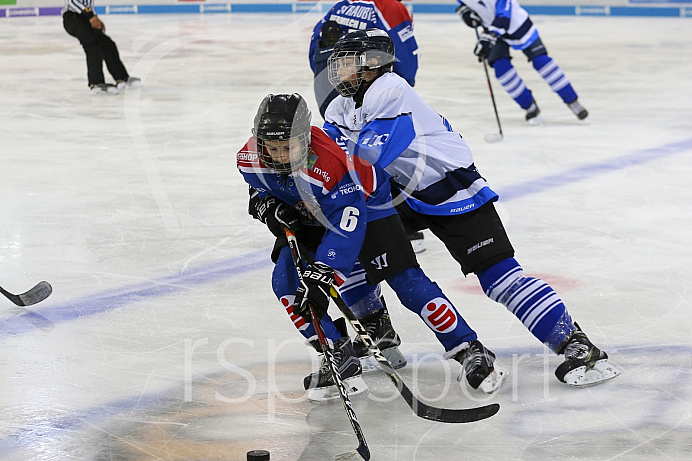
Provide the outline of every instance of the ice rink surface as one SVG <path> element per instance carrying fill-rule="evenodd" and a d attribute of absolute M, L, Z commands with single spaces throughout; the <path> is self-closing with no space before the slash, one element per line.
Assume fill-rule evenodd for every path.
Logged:
<path fill-rule="evenodd" d="M 0 460 L 244 460 L 248 449 L 269 449 L 272 461 L 323 461 L 358 445 L 340 403 L 317 405 L 308 402 L 301 382 L 315 361 L 271 292 L 270 232 L 247 215 L 247 191 L 233 158 L 247 140 L 256 108 L 266 93 L 299 92 L 311 103 L 314 124 L 322 124 L 313 97 L 307 51 L 311 31 L 321 14 L 102 16 L 131 74 L 143 79 L 145 87 L 112 97 L 92 97 L 87 90 L 85 58 L 77 41 L 65 33 L 58 17 L 6 19 L 0 28 L 0 123 L 2 162 L 0 218 L 0 285 L 17 294 L 46 279 L 54 286 L 50 299 L 26 309 L 0 298 Z M 638 18 L 534 17 L 546 47 L 574 85 L 591 117 L 580 123 L 519 53 L 513 62 L 540 105 L 546 124 L 528 127 L 521 111 L 492 78 L 505 140 L 494 145 L 483 142 L 484 134 L 498 132 L 483 70 L 471 52 L 476 38 L 454 15 L 419 15 L 414 25 L 422 59 L 415 89 L 469 141 L 479 170 L 501 196 L 498 208 L 526 273 L 546 279 L 562 297 L 573 317 L 622 371 L 622 376 L 602 385 L 579 389 L 565 387 L 552 375 L 560 360 L 537 342 L 513 315 L 484 296 L 474 275 L 466 279 L 439 241 L 427 233 L 427 250 L 418 257 L 423 269 L 439 284 L 511 373 L 509 381 L 492 397 L 462 387 L 454 380 L 459 364 L 442 361 L 442 348 L 417 316 L 402 307 L 388 287 L 384 291 L 409 364 L 399 372 L 415 393 L 432 405 L 459 409 L 497 401 L 501 412 L 482 422 L 454 425 L 417 419 L 382 372 L 365 375 L 371 393 L 353 402 L 375 461 L 506 460 L 684 460 L 692 458 L 692 269 L 692 27 L 689 19 Z"/>

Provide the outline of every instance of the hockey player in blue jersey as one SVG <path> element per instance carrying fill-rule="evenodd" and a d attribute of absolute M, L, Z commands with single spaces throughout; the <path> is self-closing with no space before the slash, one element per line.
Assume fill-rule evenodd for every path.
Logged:
<path fill-rule="evenodd" d="M 369 28 L 378 28 L 387 32 L 395 43 L 397 56 L 397 61 L 394 65 L 394 71 L 401 76 L 413 87 L 418 67 L 418 47 L 413 32 L 413 18 L 409 10 L 399 0 L 341 0 L 333 6 L 314 28 L 311 39 L 309 51 L 309 61 L 314 74 L 314 91 L 322 117 L 328 105 L 338 94 L 329 83 L 325 71 L 328 59 L 331 54 L 333 45 L 340 36 L 351 31 Z"/>
<path fill-rule="evenodd" d="M 480 35 L 474 52 L 480 60 L 487 59 L 488 64 L 494 69 L 496 77 L 508 94 L 526 111 L 525 118 L 531 124 L 542 124 L 540 111 L 532 94 L 512 65 L 509 49 L 510 47 L 523 52 L 538 73 L 568 106 L 581 121 L 588 116 L 588 111 L 578 102 L 577 95 L 570 82 L 556 62 L 549 56 L 536 28 L 527 13 L 516 0 L 457 0 L 460 5 L 456 11 L 467 25 L 475 29 L 482 25 L 483 31 Z"/>
<path fill-rule="evenodd" d="M 475 167 L 470 148 L 460 134 L 452 130 L 450 124 L 425 103 L 403 79 L 391 71 L 395 47 L 388 35 L 376 29 L 348 33 L 336 43 L 329 64 L 329 79 L 341 95 L 328 106 L 324 128 L 328 135 L 351 154 L 383 168 L 389 173 L 397 209 L 407 233 L 427 228 L 440 239 L 460 266 L 464 274 L 475 273 L 486 295 L 512 312 L 538 340 L 566 359 L 555 371 L 558 380 L 573 385 L 594 384 L 619 374 L 608 361 L 608 355 L 594 346 L 572 319 L 558 294 L 543 280 L 526 276 L 514 256 L 514 250 L 493 204 L 498 197 Z M 445 356 L 459 360 L 473 343 L 449 350 Z"/>
<path fill-rule="evenodd" d="M 392 202 L 388 176 L 383 169 L 359 158 L 348 155 L 319 128 L 310 126 L 310 113 L 301 95 L 268 95 L 260 105 L 254 124 L 254 135 L 237 155 L 238 168 L 253 192 L 249 212 L 267 225 L 277 238 L 272 255 L 275 265 L 272 276 L 273 290 L 301 333 L 311 342 L 315 334 L 307 305 L 312 304 L 329 339 L 333 342 L 339 368 L 343 378 L 358 379 L 362 369 L 355 350 L 344 328 L 338 328 L 327 314 L 330 286 L 336 283 L 343 298 L 379 344 L 384 332 L 388 343 L 396 336 L 395 346 L 400 343 L 387 318 L 386 327 L 382 328 L 381 314 L 386 313 L 379 297 L 378 284 L 384 281 L 394 290 L 403 305 L 421 317 L 448 353 L 464 348 L 470 352 L 463 359 L 469 386 L 490 393 L 500 387 L 507 371 L 499 366 L 487 366 L 495 355 L 485 348 L 446 296 L 421 270 Z M 285 235 L 281 232 L 284 227 L 294 230 L 299 242 L 312 257 L 300 285 Z M 323 390 L 333 385 L 328 366 L 305 378 L 305 389 Z M 350 388 L 367 389 L 362 380 L 348 383 Z"/>

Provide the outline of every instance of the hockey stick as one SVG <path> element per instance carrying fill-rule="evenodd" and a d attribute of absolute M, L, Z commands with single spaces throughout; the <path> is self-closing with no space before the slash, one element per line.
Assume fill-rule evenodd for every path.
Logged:
<path fill-rule="evenodd" d="M 491 417 L 499 411 L 499 404 L 492 404 L 476 408 L 458 409 L 436 408 L 419 401 L 384 356 L 380 350 L 335 289 L 332 289 L 332 295 L 336 304 L 352 326 L 375 359 L 380 367 L 388 376 L 404 399 L 417 416 L 429 420 L 448 423 L 463 423 L 479 421 Z M 302 265 L 295 234 L 286 229 L 286 234 L 296 266 Z"/>
<path fill-rule="evenodd" d="M 24 293 L 17 295 L 10 293 L 0 286 L 0 292 L 17 306 L 29 306 L 40 302 L 47 298 L 52 292 L 52 287 L 47 281 L 41 281 L 34 287 Z"/>
<path fill-rule="evenodd" d="M 498 112 L 491 84 L 487 67 L 487 63 L 485 58 L 483 58 L 482 61 L 486 76 L 487 83 L 489 90 L 492 103 L 499 130 L 499 133 L 488 133 L 484 135 L 485 141 L 489 143 L 500 142 L 503 138 L 503 134 L 500 121 Z M 474 28 L 478 41 L 479 37 L 478 29 Z"/>
<path fill-rule="evenodd" d="M 359 461 L 363 460 L 368 461 L 370 458 L 370 452 L 360 425 L 347 393 L 346 388 L 338 372 L 338 368 L 324 332 L 312 305 L 310 305 L 310 312 L 319 343 L 325 356 L 348 418 L 354 431 L 359 443 L 358 447 L 354 450 L 335 456 L 332 461 Z M 302 277 L 303 265 L 294 233 L 287 228 L 285 231 L 298 275 L 299 278 L 302 282 Z"/>

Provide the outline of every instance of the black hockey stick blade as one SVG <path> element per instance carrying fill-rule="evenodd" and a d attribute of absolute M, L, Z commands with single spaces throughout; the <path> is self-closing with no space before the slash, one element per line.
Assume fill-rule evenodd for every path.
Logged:
<path fill-rule="evenodd" d="M 355 450 L 340 454 L 335 456 L 332 461 L 369 461 L 370 457 L 369 449 L 365 446 L 360 446 Z"/>
<path fill-rule="evenodd" d="M 0 286 L 0 292 L 17 306 L 29 306 L 40 302 L 49 297 L 52 292 L 52 287 L 47 281 L 41 281 L 34 287 L 24 293 L 17 295 L 10 293 Z"/>
<path fill-rule="evenodd" d="M 503 135 L 500 133 L 488 133 L 484 135 L 484 140 L 488 143 L 494 143 L 499 142 L 503 140 Z"/>
<path fill-rule="evenodd" d="M 432 407 L 421 402 L 415 398 L 409 388 L 404 385 L 401 390 L 401 394 L 417 415 L 421 418 L 439 422 L 450 423 L 466 423 L 479 421 L 490 417 L 496 414 L 500 408 L 500 404 L 491 404 L 480 407 L 461 409 L 452 409 Z"/>

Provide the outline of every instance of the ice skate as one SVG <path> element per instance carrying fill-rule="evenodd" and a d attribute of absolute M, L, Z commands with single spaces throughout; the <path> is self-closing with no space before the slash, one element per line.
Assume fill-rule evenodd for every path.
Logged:
<path fill-rule="evenodd" d="M 126 80 L 117 80 L 116 85 L 118 90 L 123 90 L 127 88 L 139 88 L 143 85 L 141 79 L 134 77 L 128 77 L 128 79 Z"/>
<path fill-rule="evenodd" d="M 360 361 L 356 355 L 351 341 L 349 337 L 343 337 L 335 342 L 332 352 L 335 360 L 338 372 L 345 386 L 348 395 L 352 396 L 367 392 L 368 388 L 361 376 L 362 372 Z M 326 358 L 323 354 L 321 360 L 321 365 L 319 370 L 305 377 L 304 382 L 305 389 L 309 391 L 308 399 L 313 402 L 324 402 L 341 398 L 332 376 L 331 370 Z M 315 347 L 314 341 L 310 343 Z"/>
<path fill-rule="evenodd" d="M 534 100 L 526 110 L 525 118 L 527 122 L 532 125 L 539 125 L 543 123 L 542 115 L 541 117 L 540 110 L 537 105 Z"/>
<path fill-rule="evenodd" d="M 577 326 L 577 330 L 573 331 L 570 335 L 558 348 L 556 352 L 565 356 L 565 361 L 556 369 L 555 374 L 558 380 L 569 385 L 579 387 L 597 384 L 615 377 L 621 373 L 608 361 L 608 355 L 593 345 L 585 334 Z"/>
<path fill-rule="evenodd" d="M 101 84 L 90 85 L 92 95 L 115 95 L 119 93 L 119 91 L 116 85 L 103 83 L 99 83 Z"/>
<path fill-rule="evenodd" d="M 490 394 L 498 390 L 508 376 L 508 370 L 496 360 L 495 354 L 483 346 L 479 340 L 475 340 L 470 343 L 466 342 L 446 354 L 445 358 L 451 358 L 459 362 L 463 368 L 457 379 L 460 383 L 466 375 L 467 383 L 474 389 L 480 389 L 484 392 Z"/>
<path fill-rule="evenodd" d="M 407 364 L 407 360 L 400 351 L 398 347 L 401 343 L 400 338 L 393 328 L 388 312 L 385 308 L 376 311 L 358 320 L 381 351 L 383 355 L 394 369 L 398 369 L 403 367 Z M 364 372 L 376 371 L 381 368 L 371 360 L 368 360 L 369 354 L 368 349 L 359 336 L 354 340 L 353 345 L 356 355 L 362 359 L 361 364 Z"/>
<path fill-rule="evenodd" d="M 576 99 L 572 102 L 567 104 L 568 106 L 578 118 L 579 120 L 583 120 L 587 118 L 588 114 L 588 112 Z"/>
<path fill-rule="evenodd" d="M 417 254 L 422 252 L 426 250 L 426 246 L 423 232 L 418 231 L 410 235 L 409 236 L 410 241 L 414 251 Z"/>

